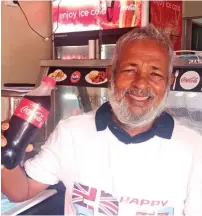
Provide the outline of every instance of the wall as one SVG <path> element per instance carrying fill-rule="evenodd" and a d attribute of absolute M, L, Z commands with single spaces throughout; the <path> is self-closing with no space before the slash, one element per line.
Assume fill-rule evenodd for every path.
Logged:
<path fill-rule="evenodd" d="M 52 48 L 51 41 L 46 42 L 30 29 L 28 25 L 24 16 L 19 7 L 6 6 L 4 2 L 2 2 L 2 20 L 2 42 L 1 40 L 2 48 L 2 83 L 14 82 L 18 82 L 35 83 L 37 76 L 39 72 L 39 64 L 41 59 L 50 59 L 52 55 Z M 32 27 L 38 32 L 44 36 L 49 36 L 51 32 L 51 6 L 50 2 L 44 1 L 20 1 L 20 3 L 25 12 Z"/>
<path fill-rule="evenodd" d="M 183 18 L 201 17 L 202 17 L 202 1 L 183 1 Z M 182 49 L 190 49 L 191 47 L 191 36 L 192 32 L 191 27 L 191 23 L 188 18 L 183 20 L 182 33 Z"/>
<path fill-rule="evenodd" d="M 183 17 L 192 17 L 201 16 L 202 18 L 202 1 L 183 1 Z"/>

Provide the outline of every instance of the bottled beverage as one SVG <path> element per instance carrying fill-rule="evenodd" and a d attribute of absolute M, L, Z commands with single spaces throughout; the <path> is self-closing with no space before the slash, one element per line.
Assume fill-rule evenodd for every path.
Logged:
<path fill-rule="evenodd" d="M 1 148 L 1 164 L 5 166 L 8 169 L 12 169 L 16 167 L 21 161 L 23 157 L 26 148 L 28 144 L 30 144 L 33 138 L 36 133 L 42 126 L 46 120 L 48 116 L 51 106 L 51 91 L 55 86 L 55 79 L 45 76 L 43 79 L 39 87 L 31 91 L 25 96 L 23 98 L 17 107 L 14 113 L 9 122 L 9 129 L 5 131 L 4 135 L 7 140 L 7 145 Z"/>

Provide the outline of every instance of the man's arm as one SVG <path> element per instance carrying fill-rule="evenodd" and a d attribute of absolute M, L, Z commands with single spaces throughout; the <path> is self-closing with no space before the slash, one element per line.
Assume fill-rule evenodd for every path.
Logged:
<path fill-rule="evenodd" d="M 17 202 L 21 202 L 32 198 L 42 191 L 46 189 L 49 185 L 41 183 L 27 177 L 23 169 L 21 169 L 18 165 L 17 167 L 11 170 L 9 170 L 5 168 L 2 169 L 1 176 L 2 174 L 1 181 L 2 193 L 3 193 L 7 196 L 10 201 Z"/>
<path fill-rule="evenodd" d="M 58 126 L 51 135 L 46 143 L 42 146 L 42 150 L 32 159 L 25 162 L 25 170 L 21 169 L 18 165 L 15 169 L 10 170 L 3 168 L 1 173 L 2 175 L 1 186 L 2 184 L 2 192 L 7 196 L 9 200 L 13 201 L 18 202 L 24 201 L 32 198 L 42 191 L 46 189 L 49 185 L 53 185 L 59 182 L 60 164 L 61 147 L 60 144 L 60 130 Z"/>

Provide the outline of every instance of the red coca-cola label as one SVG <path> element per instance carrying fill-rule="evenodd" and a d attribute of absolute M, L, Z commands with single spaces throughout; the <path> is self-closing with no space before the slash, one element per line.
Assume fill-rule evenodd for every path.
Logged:
<path fill-rule="evenodd" d="M 183 77 L 181 80 L 182 83 L 197 83 L 198 81 L 198 77 L 194 77 L 186 78 L 188 77 Z"/>
<path fill-rule="evenodd" d="M 25 98 L 23 98 L 20 103 L 16 109 L 14 113 L 14 115 L 32 124 L 38 128 L 41 128 L 44 123 L 48 117 L 49 111 L 42 107 L 41 105 L 29 100 Z"/>

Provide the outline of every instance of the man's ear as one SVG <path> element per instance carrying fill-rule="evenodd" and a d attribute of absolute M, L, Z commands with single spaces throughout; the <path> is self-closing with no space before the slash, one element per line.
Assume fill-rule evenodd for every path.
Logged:
<path fill-rule="evenodd" d="M 108 81 L 110 81 L 112 72 L 112 65 L 107 65 L 106 69 L 107 77 Z"/>

